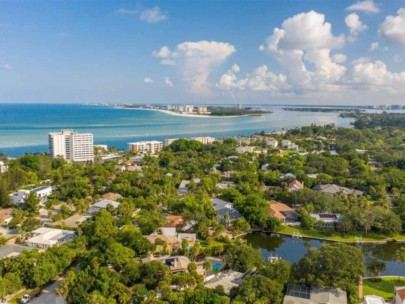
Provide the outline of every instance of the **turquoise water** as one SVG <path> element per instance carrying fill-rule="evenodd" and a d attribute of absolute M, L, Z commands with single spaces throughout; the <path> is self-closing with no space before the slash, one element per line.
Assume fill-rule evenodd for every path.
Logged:
<path fill-rule="evenodd" d="M 324 125 L 330 123 L 347 128 L 352 120 L 338 117 L 337 113 L 291 112 L 282 110 L 281 107 L 265 107 L 274 113 L 260 116 L 228 118 L 199 118 L 174 116 L 155 111 L 120 109 L 109 107 L 78 105 L 72 104 L 68 105 L 52 104 L 0 104 L 0 153 L 13 156 L 17 156 L 29 152 L 47 151 L 47 134 L 51 131 L 57 131 L 64 128 L 70 128 L 80 132 L 88 131 L 94 133 L 95 144 L 105 144 L 122 149 L 127 149 L 127 142 L 152 139 L 161 140 L 172 137 L 208 136 L 221 137 L 248 134 L 260 131 L 271 131 L 313 124 Z"/>
<path fill-rule="evenodd" d="M 221 263 L 216 263 L 212 265 L 212 269 L 215 270 L 221 270 L 223 266 L 223 264 Z"/>

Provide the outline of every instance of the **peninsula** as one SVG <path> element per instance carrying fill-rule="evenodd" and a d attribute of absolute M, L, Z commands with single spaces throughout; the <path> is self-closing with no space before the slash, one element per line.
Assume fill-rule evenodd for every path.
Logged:
<path fill-rule="evenodd" d="M 269 111 L 266 111 L 249 107 L 241 107 L 240 105 L 237 107 L 210 106 L 179 105 L 174 106 L 152 105 L 135 105 L 125 104 L 123 105 L 119 105 L 119 107 L 123 108 L 160 111 L 168 114 L 185 116 L 194 117 L 227 117 L 250 116 L 259 116 L 265 114 L 269 114 L 273 112 Z"/>

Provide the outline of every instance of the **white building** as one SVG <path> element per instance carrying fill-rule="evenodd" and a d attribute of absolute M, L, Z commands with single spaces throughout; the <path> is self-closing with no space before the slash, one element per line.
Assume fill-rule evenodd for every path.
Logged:
<path fill-rule="evenodd" d="M 138 142 L 128 143 L 129 151 L 133 153 L 139 153 L 143 154 L 144 153 L 151 154 L 155 154 L 160 152 L 163 148 L 163 142 L 159 141 L 140 141 L 142 142 Z"/>
<path fill-rule="evenodd" d="M 363 303 L 366 304 L 385 304 L 385 302 L 384 298 L 374 295 L 366 295 L 368 296 L 364 296 L 364 300 Z"/>
<path fill-rule="evenodd" d="M 50 247 L 60 245 L 72 241 L 75 237 L 75 231 L 57 229 L 51 228 L 43 227 L 37 229 L 31 232 L 33 236 L 25 242 L 29 247 L 46 249 Z"/>
<path fill-rule="evenodd" d="M 18 204 L 23 204 L 28 197 L 30 193 L 31 192 L 35 192 L 37 196 L 40 200 L 40 204 L 42 205 L 46 202 L 48 197 L 52 192 L 52 187 L 50 186 L 43 186 L 30 190 L 23 190 L 25 189 L 19 190 L 19 191 L 9 195 L 10 198 L 15 204 L 20 205 Z"/>
<path fill-rule="evenodd" d="M 2 161 L 0 161 L 0 174 L 3 173 L 7 172 L 8 170 L 8 166 Z"/>
<path fill-rule="evenodd" d="M 207 136 L 203 137 L 191 137 L 191 141 L 192 140 L 198 141 L 204 144 L 212 144 L 215 140 L 215 138 Z"/>
<path fill-rule="evenodd" d="M 71 130 L 63 130 L 60 132 L 53 132 L 49 133 L 48 137 L 49 141 L 49 154 L 53 157 L 57 157 L 59 156 L 66 160 L 74 162 L 83 162 L 94 161 L 94 153 L 93 134 L 89 133 L 78 133 Z"/>

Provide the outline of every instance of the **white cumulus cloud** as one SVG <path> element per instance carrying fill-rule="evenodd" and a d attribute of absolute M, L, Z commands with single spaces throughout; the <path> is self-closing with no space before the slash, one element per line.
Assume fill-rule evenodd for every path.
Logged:
<path fill-rule="evenodd" d="M 153 79 L 149 77 L 145 77 L 144 79 L 144 83 L 149 84 L 153 84 L 154 82 L 154 80 Z"/>
<path fill-rule="evenodd" d="M 335 36 L 332 32 L 332 25 L 325 21 L 325 15 L 313 11 L 299 14 L 285 20 L 282 24 L 281 28 L 275 28 L 272 35 L 268 37 L 266 45 L 262 45 L 260 49 L 267 52 L 271 56 L 277 60 L 286 71 L 286 75 L 289 82 L 297 93 L 305 93 L 312 90 L 316 91 L 321 89 L 328 90 L 335 90 L 332 86 L 342 78 L 346 71 L 346 68 L 330 57 L 331 50 L 343 47 L 345 40 L 344 35 Z"/>
<path fill-rule="evenodd" d="M 352 11 L 360 11 L 366 13 L 378 13 L 380 10 L 373 0 L 368 0 L 364 1 L 360 1 L 346 8 L 347 10 Z"/>
<path fill-rule="evenodd" d="M 350 33 L 352 36 L 356 36 L 361 32 L 367 29 L 367 26 L 364 24 L 362 22 L 357 14 L 353 13 L 351 13 L 345 18 L 345 22 L 350 31 Z"/>
<path fill-rule="evenodd" d="M 164 84 L 168 87 L 173 87 L 174 85 L 171 79 L 167 76 L 165 76 L 164 79 Z"/>
<path fill-rule="evenodd" d="M 354 65 L 352 70 L 351 77 L 351 81 L 359 87 L 367 90 L 371 90 L 375 91 L 384 90 L 389 92 L 393 94 L 405 94 L 405 71 L 397 73 L 389 71 L 386 64 L 378 59 L 377 61 L 373 62 L 359 62 Z"/>
<path fill-rule="evenodd" d="M 346 55 L 342 54 L 343 53 L 339 53 L 334 55 L 333 56 L 332 58 L 335 63 L 341 63 L 345 62 L 347 58 Z"/>
<path fill-rule="evenodd" d="M 166 46 L 164 46 L 157 51 L 153 51 L 153 56 L 160 58 L 162 64 L 171 65 L 176 65 L 181 71 L 183 79 L 186 83 L 190 92 L 197 94 L 209 95 L 211 92 L 211 86 L 208 80 L 211 73 L 231 55 L 236 51 L 235 47 L 229 43 L 213 41 L 203 41 L 191 42 L 187 41 L 177 45 L 176 49 L 172 51 Z"/>
<path fill-rule="evenodd" d="M 397 16 L 387 16 L 384 21 L 379 28 L 379 34 L 386 40 L 390 43 L 395 44 L 401 45 L 405 46 L 405 8 L 402 8 L 397 11 Z"/>

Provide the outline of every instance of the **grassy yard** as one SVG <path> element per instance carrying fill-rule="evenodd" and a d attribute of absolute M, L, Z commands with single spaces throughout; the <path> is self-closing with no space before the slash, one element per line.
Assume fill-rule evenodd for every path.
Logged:
<path fill-rule="evenodd" d="M 287 234 L 293 234 L 299 232 L 300 236 L 309 238 L 322 239 L 331 241 L 350 242 L 354 242 L 360 238 L 361 238 L 363 242 L 382 242 L 394 239 L 394 240 L 399 241 L 405 241 L 405 235 L 401 235 L 387 236 L 371 233 L 366 234 L 362 232 L 357 232 L 350 235 L 343 235 L 339 233 L 325 233 L 315 230 L 309 230 L 301 228 L 302 227 L 283 226 L 279 232 Z"/>
<path fill-rule="evenodd" d="M 382 280 L 378 282 L 373 282 L 368 279 L 364 279 L 363 284 L 363 294 L 366 295 L 375 295 L 383 297 L 386 300 L 392 300 L 393 298 L 394 286 L 404 286 L 405 284 L 405 278 L 402 277 L 400 281 L 398 283 L 398 277 L 385 277 L 380 279 Z"/>

